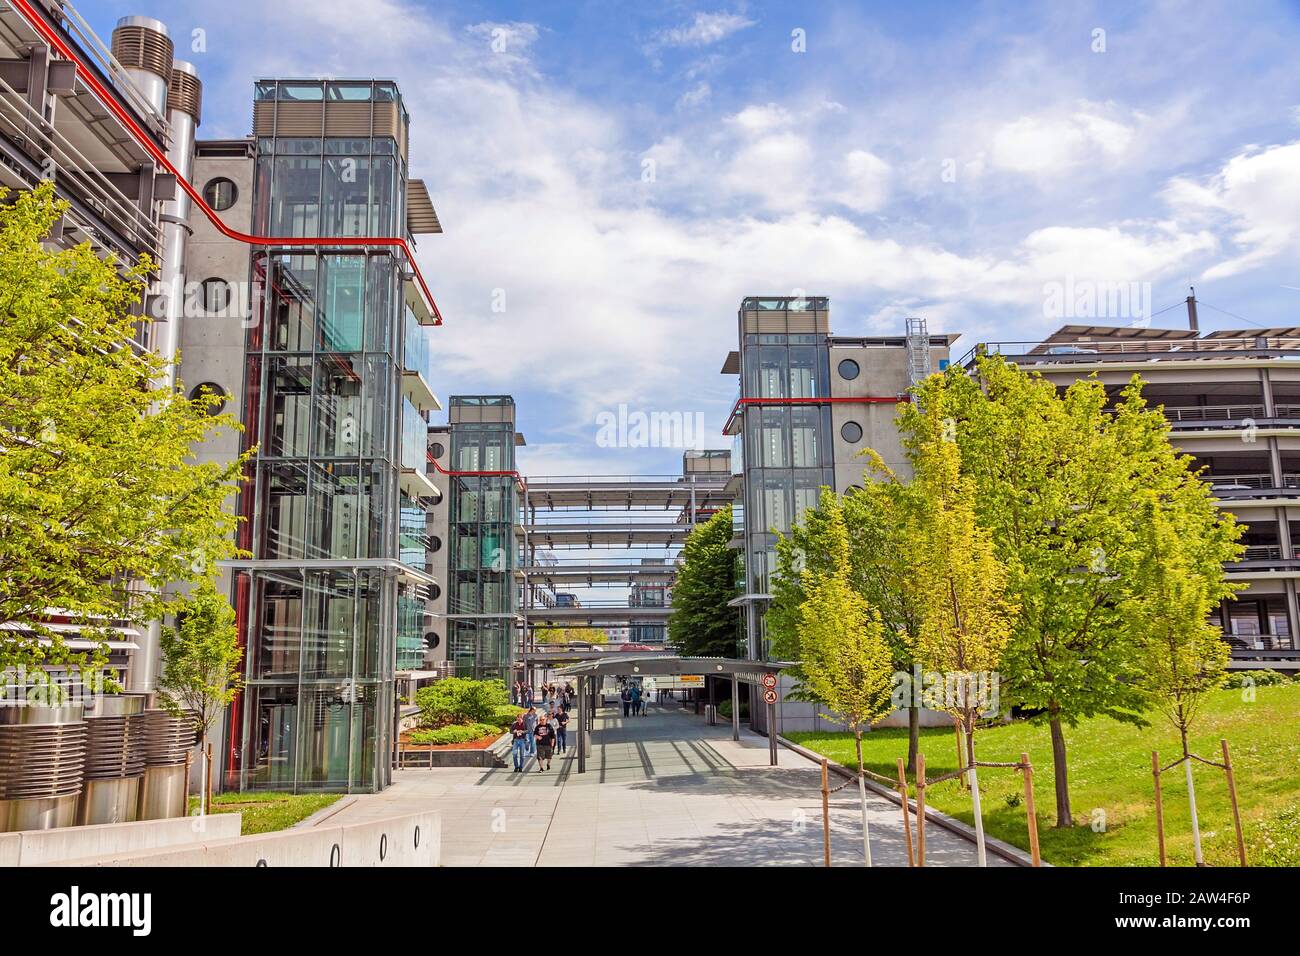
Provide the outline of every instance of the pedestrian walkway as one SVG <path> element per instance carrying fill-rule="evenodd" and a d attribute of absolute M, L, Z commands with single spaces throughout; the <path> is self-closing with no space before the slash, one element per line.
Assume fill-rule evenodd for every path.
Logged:
<path fill-rule="evenodd" d="M 445 865 L 592 866 L 693 866 L 822 865 L 820 767 L 786 748 L 779 748 L 779 766 L 770 767 L 767 738 L 743 730 L 740 742 L 733 741 L 730 725 L 711 726 L 676 704 L 650 706 L 648 715 L 625 717 L 612 705 L 598 712 L 586 774 L 577 774 L 575 757 L 576 723 L 570 723 L 570 751 L 556 757 L 551 772 L 540 772 L 531 758 L 526 771 L 457 769 L 404 770 L 394 773 L 394 785 L 382 793 L 362 797 L 330 818 L 330 824 L 351 823 L 433 808 L 442 812 L 442 859 Z M 906 855 L 900 810 L 891 802 L 869 793 L 869 817 L 874 865 L 906 866 Z M 856 788 L 850 786 L 832 797 L 832 855 L 836 865 L 862 865 L 861 820 Z M 974 865 L 974 848 L 968 842 L 934 825 L 927 827 L 927 866 Z M 990 854 L 990 866 L 1004 863 Z"/>

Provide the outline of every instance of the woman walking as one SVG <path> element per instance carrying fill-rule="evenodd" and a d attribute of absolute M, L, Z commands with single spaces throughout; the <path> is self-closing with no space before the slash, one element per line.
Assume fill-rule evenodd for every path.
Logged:
<path fill-rule="evenodd" d="M 549 770 L 556 738 L 555 732 L 548 719 L 547 715 L 543 714 L 539 719 L 535 732 L 536 746 L 536 754 L 539 773 L 544 769 Z"/>

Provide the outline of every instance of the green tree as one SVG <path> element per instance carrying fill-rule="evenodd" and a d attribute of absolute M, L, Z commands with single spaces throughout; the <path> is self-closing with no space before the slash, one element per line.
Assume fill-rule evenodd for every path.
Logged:
<path fill-rule="evenodd" d="M 603 629 L 592 627 L 573 627 L 569 628 L 549 627 L 541 627 L 534 630 L 534 639 L 537 644 L 565 644 L 573 642 L 584 642 L 594 644 L 607 644 L 609 640 L 608 635 Z"/>
<path fill-rule="evenodd" d="M 206 762 L 206 745 L 208 733 L 227 705 L 232 701 L 242 685 L 240 670 L 242 650 L 239 646 L 234 610 L 210 581 L 203 580 L 179 603 L 175 627 L 164 631 L 161 638 L 162 671 L 157 684 L 159 702 L 168 712 L 191 719 L 204 754 L 204 784 L 201 792 L 207 794 L 206 782 L 211 769 Z"/>
<path fill-rule="evenodd" d="M 893 667 L 880 618 L 849 582 L 849 537 L 842 513 L 837 507 L 830 513 L 831 560 L 837 570 L 828 573 L 820 571 L 809 572 L 806 577 L 807 596 L 800 607 L 799 632 L 803 692 L 833 712 L 827 716 L 844 721 L 855 736 L 865 864 L 871 866 L 862 736 L 874 721 L 888 714 L 894 708 L 891 696 Z"/>
<path fill-rule="evenodd" d="M 735 595 L 737 551 L 727 546 L 732 536 L 731 508 L 727 506 L 691 531 L 686 541 L 673 590 L 672 604 L 673 612 L 669 619 L 668 640 L 683 656 L 738 657 L 738 614 L 728 603 Z"/>
<path fill-rule="evenodd" d="M 504 682 L 497 680 L 477 680 L 466 678 L 451 677 L 439 680 L 416 691 L 416 703 L 420 710 L 419 721 L 422 727 L 436 728 L 451 724 L 488 723 L 495 719 L 499 709 L 509 705 L 509 695 Z"/>
<path fill-rule="evenodd" d="M 1011 639 L 1002 660 L 1002 697 L 1049 726 L 1053 749 L 1057 827 L 1072 826 L 1065 727 L 1099 714 L 1141 726 L 1147 705 L 1141 683 L 1144 637 L 1131 626 L 1124 609 L 1143 579 L 1135 572 L 1146 558 L 1149 545 L 1132 502 L 1154 483 L 1169 484 L 1205 498 L 1208 520 L 1231 526 L 1231 516 L 1215 516 L 1209 493 L 1190 468 L 1190 459 L 1174 453 L 1168 441 L 1168 425 L 1160 411 L 1146 408 L 1136 380 L 1124 389 L 1114 409 L 1108 409 L 1106 388 L 1094 378 L 1075 382 L 1061 394 L 1051 382 L 993 357 L 983 357 L 973 377 L 957 371 L 927 380 L 918 391 L 919 407 L 940 407 L 961 455 L 961 468 L 977 489 L 977 520 L 989 530 L 1007 575 L 1007 588 L 1017 608 Z M 923 412 L 911 407 L 903 412 L 903 428 L 909 436 L 923 426 Z"/>
<path fill-rule="evenodd" d="M 987 865 L 974 742 L 978 719 L 992 710 L 1000 661 L 1011 634 L 1013 611 L 1006 598 L 1006 574 L 997 557 L 991 534 L 976 521 L 976 484 L 961 471 L 961 456 L 953 437 L 942 394 L 935 395 L 915 414 L 908 444 L 922 507 L 915 542 L 921 617 L 916 646 L 916 658 L 925 669 L 943 674 L 943 691 L 936 705 L 954 715 L 965 734 L 979 866 Z"/>
<path fill-rule="evenodd" d="M 98 257 L 88 243 L 62 251 L 41 244 L 66 207 L 47 184 L 0 207 L 0 527 L 0 623 L 21 629 L 0 640 L 0 668 L 19 667 L 37 673 L 41 664 L 63 664 L 88 671 L 102 666 L 106 653 L 75 654 L 40 622 L 52 608 L 71 618 L 87 636 L 108 640 L 110 620 L 139 626 L 185 604 L 167 585 L 210 576 L 217 560 L 237 555 L 232 533 L 238 520 L 222 506 L 236 489 L 245 462 L 199 463 L 192 450 L 222 428 L 239 428 L 232 418 L 210 414 L 222 397 L 209 394 L 192 401 L 160 385 L 164 359 L 134 345 L 141 319 L 131 314 L 151 265 L 147 261 L 119 275 L 118 262 Z"/>
<path fill-rule="evenodd" d="M 1222 561 L 1225 548 L 1236 547 L 1234 530 L 1215 520 L 1213 505 L 1187 487 L 1151 488 L 1139 502 L 1148 554 L 1138 573 L 1143 586 L 1124 609 L 1146 641 L 1142 685 L 1157 707 L 1179 733 L 1188 794 L 1196 865 L 1203 865 L 1189 735 L 1205 695 L 1221 686 L 1230 652 L 1219 627 L 1210 623 L 1210 615 L 1236 587 L 1224 579 Z"/>

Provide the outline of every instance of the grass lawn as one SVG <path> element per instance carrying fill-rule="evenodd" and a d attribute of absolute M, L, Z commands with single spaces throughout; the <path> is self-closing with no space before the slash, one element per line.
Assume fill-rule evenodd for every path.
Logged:
<path fill-rule="evenodd" d="M 249 835 L 283 830 L 297 823 L 319 810 L 336 802 L 343 795 L 330 793 L 293 794 L 281 792 L 248 791 L 213 795 L 211 809 L 213 813 L 242 813 L 241 835 Z M 199 799 L 195 795 L 190 802 L 191 813 L 197 812 Z"/>
<path fill-rule="evenodd" d="M 1057 865 L 1158 865 L 1150 751 L 1159 750 L 1162 767 L 1181 753 L 1174 730 L 1156 713 L 1150 727 L 1138 728 L 1102 717 L 1065 731 L 1074 827 L 1057 830 L 1049 727 L 1020 722 L 980 731 L 975 739 L 978 760 L 1013 761 L 1027 751 L 1033 765 L 1041 848 L 1044 860 Z M 1207 698 L 1192 741 L 1192 751 L 1208 759 L 1221 760 L 1220 738 L 1228 739 L 1241 806 L 1249 865 L 1300 865 L 1300 682 L 1254 689 L 1255 701 L 1244 701 L 1242 690 L 1219 690 Z M 1196 763 L 1194 777 L 1205 858 L 1210 865 L 1237 866 L 1235 838 L 1225 776 L 1219 769 Z M 979 773 L 986 831 L 1016 846 L 1028 849 L 1022 778 L 1015 770 L 989 768 Z M 1181 766 L 1162 775 L 1166 843 L 1171 867 L 1193 865 L 1192 842 L 1184 772 Z M 876 773 L 896 776 L 896 758 L 907 754 L 907 730 L 883 729 L 864 735 L 864 761 Z M 948 729 L 922 730 L 921 745 L 929 777 L 956 770 L 954 731 Z M 850 733 L 790 733 L 790 738 L 850 768 L 857 767 Z M 970 798 L 953 780 L 927 789 L 927 803 L 967 823 L 973 823 Z"/>

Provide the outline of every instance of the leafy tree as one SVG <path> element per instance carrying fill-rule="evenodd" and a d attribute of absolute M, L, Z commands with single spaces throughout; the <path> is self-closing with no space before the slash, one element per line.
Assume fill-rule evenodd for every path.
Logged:
<path fill-rule="evenodd" d="M 1147 705 L 1141 683 L 1144 637 L 1132 628 L 1124 609 L 1141 580 L 1136 573 L 1149 547 L 1134 500 L 1158 481 L 1203 497 L 1209 519 L 1231 526 L 1231 516 L 1215 517 L 1208 491 L 1191 470 L 1189 458 L 1172 452 L 1163 415 L 1145 407 L 1137 379 L 1124 389 L 1114 410 L 1108 410 L 1105 387 L 1094 379 L 1076 381 L 1061 394 L 1052 383 L 993 357 L 983 357 L 973 378 L 958 371 L 928 379 L 918 391 L 919 407 L 943 406 L 946 427 L 961 453 L 961 469 L 977 488 L 977 521 L 990 532 L 1007 575 L 1007 588 L 1017 608 L 1011 639 L 1002 660 L 1002 697 L 1034 713 L 1031 719 L 1048 723 L 1052 738 L 1058 828 L 1072 826 L 1065 727 L 1099 714 L 1141 726 Z M 903 412 L 903 428 L 909 436 L 924 427 L 922 411 L 911 407 Z"/>
<path fill-rule="evenodd" d="M 232 534 L 237 518 L 222 508 L 237 484 L 245 462 L 199 463 L 192 451 L 221 428 L 238 428 L 232 418 L 210 414 L 222 397 L 208 394 L 192 401 L 160 385 L 165 360 L 133 345 L 141 318 L 129 313 L 152 266 L 146 261 L 121 275 L 113 258 L 100 259 L 87 243 L 64 251 L 41 244 L 67 206 L 45 184 L 0 207 L 0 515 L 0 623 L 21 629 L 0 640 L 0 669 L 17 666 L 36 673 L 42 664 L 63 664 L 89 672 L 103 665 L 106 650 L 76 655 L 41 622 L 52 608 L 73 620 L 87 636 L 108 640 L 110 620 L 140 626 L 185 604 L 167 585 L 210 576 L 217 560 L 237 555 Z"/>
<path fill-rule="evenodd" d="M 976 521 L 976 485 L 961 471 L 961 455 L 951 436 L 942 393 L 931 395 L 914 417 L 909 446 L 922 505 L 915 544 L 921 617 L 916 648 L 917 660 L 927 669 L 944 675 L 944 691 L 937 703 L 952 714 L 965 732 L 979 865 L 986 865 L 984 838 L 974 741 L 978 718 L 991 706 L 990 684 L 995 679 L 1011 630 L 1014 610 L 1006 600 L 1006 573 L 998 560 L 991 534 Z"/>
<path fill-rule="evenodd" d="M 501 708 L 510 705 L 509 696 L 505 684 L 498 680 L 476 680 L 467 678 L 448 677 L 435 682 L 416 691 L 416 703 L 420 710 L 419 721 L 422 727 L 435 728 L 451 724 L 491 723 Z"/>
<path fill-rule="evenodd" d="M 240 669 L 242 650 L 239 646 L 235 614 L 227 601 L 210 581 L 203 580 L 179 603 L 175 627 L 164 631 L 161 638 L 162 670 L 157 686 L 159 702 L 168 712 L 193 720 L 197 738 L 205 755 L 208 733 L 225 708 L 235 697 L 242 685 Z M 209 771 L 205 757 L 203 794 L 207 791 L 206 781 Z"/>
<path fill-rule="evenodd" d="M 892 711 L 892 661 L 879 616 L 849 583 L 849 538 L 842 512 L 837 508 L 830 511 L 831 560 L 837 570 L 829 572 L 815 571 L 806 575 L 807 595 L 799 610 L 799 642 L 802 656 L 801 673 L 804 692 L 833 712 L 832 717 L 843 720 L 853 732 L 858 766 L 858 783 L 863 829 L 864 861 L 871 866 L 866 790 L 861 735 L 875 721 Z"/>
<path fill-rule="evenodd" d="M 592 627 L 577 627 L 569 628 L 544 627 L 535 629 L 534 639 L 537 644 L 565 644 L 573 642 L 584 642 L 592 644 L 607 644 L 609 640 L 608 635 L 603 629 Z"/>
<path fill-rule="evenodd" d="M 816 508 L 810 509 L 778 540 L 775 571 L 771 587 L 773 598 L 765 619 L 775 656 L 797 662 L 803 656 L 799 638 L 801 610 L 807 595 L 805 579 L 809 574 L 835 573 L 835 525 L 840 521 L 847 527 L 849 539 L 847 573 L 850 586 L 879 614 L 896 673 L 910 674 L 914 661 L 913 651 L 920 619 L 913 541 L 919 505 L 914 488 L 898 479 L 874 452 L 864 487 L 852 489 L 842 498 L 824 487 Z M 909 710 L 908 770 L 914 770 L 919 741 L 919 695 L 911 692 L 895 702 Z M 790 671 L 797 681 L 796 696 L 805 696 L 800 667 Z"/>
<path fill-rule="evenodd" d="M 685 544 L 673 591 L 673 612 L 669 619 L 668 641 L 684 656 L 738 657 L 738 614 L 728 603 L 735 595 L 737 551 L 727 546 L 732 536 L 731 507 L 720 510 L 690 533 Z"/>
<path fill-rule="evenodd" d="M 1143 585 L 1137 598 L 1124 607 L 1146 642 L 1142 684 L 1160 711 L 1179 733 L 1189 800 L 1195 862 L 1202 866 L 1203 858 L 1193 777 L 1189 733 L 1207 693 L 1221 686 L 1230 651 L 1218 626 L 1210 624 L 1210 614 L 1236 587 L 1224 579 L 1222 564 L 1224 549 L 1236 546 L 1234 530 L 1215 520 L 1213 505 L 1187 487 L 1151 488 L 1140 502 L 1148 555 L 1138 573 Z"/>

